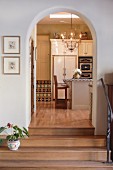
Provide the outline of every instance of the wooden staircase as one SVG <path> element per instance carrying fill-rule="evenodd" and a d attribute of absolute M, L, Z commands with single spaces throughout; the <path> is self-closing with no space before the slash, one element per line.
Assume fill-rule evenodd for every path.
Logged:
<path fill-rule="evenodd" d="M 109 170 L 113 169 L 113 165 L 104 163 L 102 163 L 106 161 L 106 141 L 105 136 L 98 136 L 90 135 L 89 130 L 89 129 L 85 130 L 85 135 L 77 135 L 79 130 L 81 131 L 81 134 L 83 134 L 82 129 L 79 129 L 75 131 L 70 135 L 68 134 L 70 130 L 69 131 L 69 128 L 67 132 L 65 128 L 65 136 L 64 133 L 64 129 L 61 133 L 59 129 L 55 135 L 55 129 L 49 129 L 48 133 L 45 133 L 45 131 L 40 131 L 39 128 L 30 128 L 30 137 L 25 139 L 21 139 L 21 147 L 16 151 L 12 151 L 8 150 L 6 143 L 4 143 L 3 147 L 0 147 L 0 170 L 83 170 Z M 54 132 L 50 133 L 50 132 L 54 130 Z"/>

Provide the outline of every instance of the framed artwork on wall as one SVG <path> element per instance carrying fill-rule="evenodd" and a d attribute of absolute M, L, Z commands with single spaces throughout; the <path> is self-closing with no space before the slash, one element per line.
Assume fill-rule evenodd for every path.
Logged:
<path fill-rule="evenodd" d="M 20 57 L 14 56 L 12 57 L 3 57 L 3 73 L 6 74 L 11 74 L 9 75 L 14 74 L 20 74 Z"/>
<path fill-rule="evenodd" d="M 6 54 L 20 54 L 20 36 L 3 36 L 3 53 Z"/>

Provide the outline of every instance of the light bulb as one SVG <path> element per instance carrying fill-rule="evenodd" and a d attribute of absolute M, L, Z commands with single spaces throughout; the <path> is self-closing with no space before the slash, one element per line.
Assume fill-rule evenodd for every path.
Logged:
<path fill-rule="evenodd" d="M 80 36 L 80 40 L 82 38 L 82 34 L 80 32 L 79 38 Z"/>

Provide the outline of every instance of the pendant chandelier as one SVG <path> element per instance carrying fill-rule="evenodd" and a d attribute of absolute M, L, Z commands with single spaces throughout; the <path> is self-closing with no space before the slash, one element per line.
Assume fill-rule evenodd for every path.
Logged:
<path fill-rule="evenodd" d="M 62 33 L 61 35 L 62 41 L 63 41 L 66 48 L 67 49 L 71 51 L 72 52 L 79 47 L 79 42 L 80 44 L 82 35 L 80 33 L 79 38 L 80 39 L 76 39 L 76 36 L 75 31 L 72 27 L 72 13 L 71 15 L 71 27 L 68 34 L 66 36 L 66 32 Z"/>

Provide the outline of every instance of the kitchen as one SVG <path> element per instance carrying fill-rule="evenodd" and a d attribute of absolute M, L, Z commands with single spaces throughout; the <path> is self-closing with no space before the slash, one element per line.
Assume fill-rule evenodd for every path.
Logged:
<path fill-rule="evenodd" d="M 69 90 L 68 94 L 69 94 L 68 98 L 70 102 L 69 108 L 74 110 L 79 109 L 77 110 L 81 109 L 83 110 L 89 109 L 89 97 L 90 99 L 89 90 L 89 83 L 92 84 L 93 73 L 92 72 L 93 66 L 92 47 L 92 40 L 81 40 L 80 44 L 78 49 L 76 49 L 72 52 L 68 50 L 65 51 L 64 43 L 63 43 L 61 39 L 51 39 L 51 72 L 52 88 L 53 94 L 54 92 L 54 84 L 53 75 L 57 75 L 58 82 L 62 84 L 64 82 L 63 81 L 69 85 Z M 75 68 L 79 68 L 82 72 L 82 73 L 79 79 L 77 79 L 73 78 L 73 76 Z M 64 98 L 64 92 L 61 91 L 58 95 L 59 95 L 59 98 Z M 54 99 L 54 94 L 53 97 Z"/>
<path fill-rule="evenodd" d="M 49 63 L 48 72 L 47 70 L 44 72 L 48 73 L 48 77 L 44 80 L 48 80 L 47 79 L 51 81 L 51 97 L 48 99 L 53 100 L 54 98 L 54 84 L 53 75 L 57 75 L 58 81 L 58 83 L 62 83 L 64 79 L 68 81 L 73 80 L 72 83 L 72 88 L 76 83 L 79 88 L 79 89 L 76 90 L 75 91 L 79 91 L 79 97 L 78 97 L 76 92 L 75 93 L 69 92 L 74 95 L 69 96 L 68 94 L 68 100 L 69 100 L 71 104 L 70 104 L 69 108 L 74 109 L 87 109 L 91 107 L 89 103 L 93 102 L 89 101 L 91 94 L 89 96 L 89 83 L 92 84 L 93 74 L 93 52 L 92 50 L 93 42 L 90 30 L 89 29 L 86 24 L 82 22 L 81 24 L 76 25 L 76 31 L 78 36 L 80 32 L 84 32 L 87 33 L 87 36 L 83 38 L 79 44 L 79 47 L 77 48 L 72 52 L 66 49 L 64 44 L 61 38 L 60 39 L 60 34 L 64 29 L 64 33 L 70 26 L 71 25 L 64 24 L 59 26 L 58 24 L 54 24 L 50 23 L 45 25 L 44 20 L 43 18 L 42 22 L 37 24 L 37 35 L 40 36 L 47 36 L 48 33 L 49 35 L 48 41 L 49 45 Z M 73 79 L 73 73 L 75 68 L 79 68 L 82 72 L 80 79 Z M 61 92 L 58 97 L 62 97 L 65 95 Z M 68 90 L 72 91 L 71 87 Z M 44 99 L 44 97 L 42 97 L 42 102 Z M 81 97 L 80 96 L 82 96 L 80 100 L 77 100 Z M 56 32 L 56 27 L 57 29 L 58 32 Z M 65 65 L 67 65 L 66 68 L 65 70 Z M 42 79 L 40 78 L 42 77 L 38 78 L 36 79 Z M 87 83 L 87 89 L 86 87 L 85 83 L 86 85 Z M 76 107 L 74 103 L 78 104 L 76 105 Z M 38 41 L 37 45 L 40 42 Z M 80 88 L 81 85 L 81 90 L 79 90 Z M 72 89 L 76 89 L 75 87 Z M 79 103 L 79 101 L 81 102 L 83 103 Z M 50 83 L 49 86 L 50 88 Z M 46 98 L 47 100 L 47 95 Z"/>

